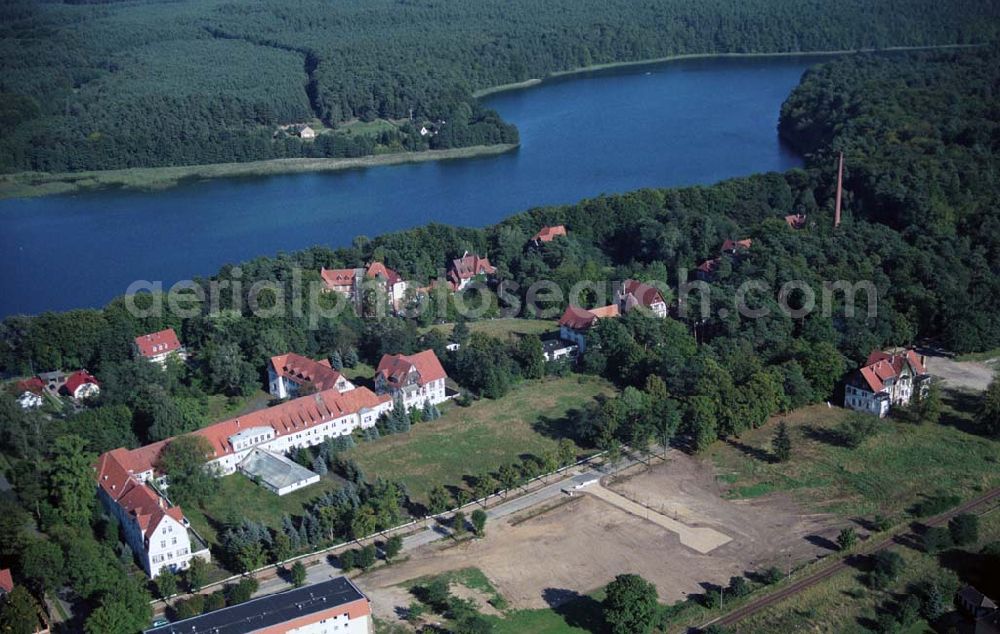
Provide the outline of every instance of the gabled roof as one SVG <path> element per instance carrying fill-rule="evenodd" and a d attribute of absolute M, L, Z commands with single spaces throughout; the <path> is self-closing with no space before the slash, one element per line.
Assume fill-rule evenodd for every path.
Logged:
<path fill-rule="evenodd" d="M 333 389 L 342 377 L 341 373 L 331 367 L 329 360 L 316 361 L 295 353 L 286 353 L 288 354 L 274 356 L 270 360 L 271 367 L 278 376 L 286 378 L 298 384 L 312 384 L 319 390 Z"/>
<path fill-rule="evenodd" d="M 888 380 L 900 376 L 903 371 L 904 367 L 908 366 L 914 375 L 925 375 L 927 372 L 918 354 L 912 348 L 903 352 L 892 354 L 877 350 L 870 353 L 865 365 L 859 371 L 865 382 L 873 392 L 878 392 L 884 389 L 884 383 Z"/>
<path fill-rule="evenodd" d="M 395 284 L 402 281 L 402 277 L 395 271 L 387 267 L 382 262 L 373 262 L 368 267 L 365 273 L 366 277 L 372 279 L 378 278 L 386 280 L 390 284 Z"/>
<path fill-rule="evenodd" d="M 726 239 L 723 243 L 721 249 L 724 252 L 734 252 L 740 249 L 750 249 L 752 245 L 752 239 L 748 238 L 747 239 L 739 240 Z"/>
<path fill-rule="evenodd" d="M 175 351 L 180 349 L 181 345 L 175 332 L 171 327 L 160 331 L 140 336 L 135 338 L 135 343 L 141 355 L 148 358 Z"/>
<path fill-rule="evenodd" d="M 433 350 L 428 349 L 412 355 L 383 355 L 377 369 L 377 374 L 389 383 L 397 385 L 403 383 L 412 371 L 416 371 L 419 375 L 418 384 L 422 386 L 430 382 L 446 378 L 447 374 Z"/>
<path fill-rule="evenodd" d="M 807 217 L 805 214 L 793 214 L 784 216 L 784 220 L 789 227 L 793 229 L 801 229 L 806 225 Z"/>
<path fill-rule="evenodd" d="M 997 607 L 996 603 L 972 585 L 965 585 L 958 592 L 959 597 L 968 605 L 972 607 L 991 610 Z"/>
<path fill-rule="evenodd" d="M 31 392 L 36 394 L 40 394 L 44 391 L 45 383 L 40 377 L 36 376 L 19 382 L 16 385 L 16 391 L 21 392 Z"/>
<path fill-rule="evenodd" d="M 470 279 L 478 275 L 491 275 L 496 272 L 496 268 L 490 264 L 489 258 L 480 258 L 478 255 L 465 252 L 464 256 L 453 260 L 448 275 L 456 283 L 462 280 Z"/>
<path fill-rule="evenodd" d="M 334 287 L 352 286 L 360 270 L 354 268 L 342 269 L 329 269 L 321 268 L 320 273 L 322 279 L 326 287 L 330 289 Z"/>
<path fill-rule="evenodd" d="M 13 581 L 11 571 L 10 569 L 0 569 L 0 589 L 4 592 L 8 593 L 12 592 L 13 588 Z"/>
<path fill-rule="evenodd" d="M 557 225 L 555 226 L 546 226 L 533 236 L 532 240 L 536 242 L 542 242 L 547 243 L 559 236 L 566 236 L 567 232 L 564 225 Z"/>
<path fill-rule="evenodd" d="M 625 281 L 623 285 L 623 290 L 627 305 L 633 305 L 638 304 L 648 308 L 657 303 L 665 303 L 662 295 L 660 291 L 654 287 L 639 281 L 630 279 Z"/>
<path fill-rule="evenodd" d="M 79 388 L 85 384 L 92 384 L 99 387 L 100 385 L 96 378 L 91 375 L 85 370 L 80 370 L 71 374 L 67 379 L 63 387 L 72 396 L 74 396 Z"/>
<path fill-rule="evenodd" d="M 297 433 L 323 423 L 378 406 L 391 400 L 389 396 L 378 396 L 364 386 L 344 393 L 331 389 L 304 396 L 211 425 L 190 433 L 206 438 L 212 451 L 211 460 L 234 452 L 228 438 L 243 430 L 254 427 L 271 427 L 277 436 L 293 433 Z M 101 454 L 98 463 L 99 483 L 115 498 L 119 497 L 124 476 L 155 470 L 164 449 L 173 438 L 132 450 L 121 448 Z"/>
<path fill-rule="evenodd" d="M 180 507 L 171 506 L 159 495 L 148 486 L 139 481 L 135 475 L 147 470 L 128 449 L 120 448 L 104 453 L 98 458 L 97 469 L 97 481 L 102 490 L 128 514 L 133 516 L 146 538 L 167 515 L 181 524 L 185 520 Z"/>
<path fill-rule="evenodd" d="M 604 318 L 615 317 L 619 315 L 619 309 L 617 304 L 614 304 L 588 310 L 580 307 L 571 305 L 567 307 L 563 315 L 559 321 L 560 326 L 564 326 L 574 330 L 586 330 L 594 326 L 599 319 Z"/>
<path fill-rule="evenodd" d="M 718 258 L 715 258 L 704 261 L 695 269 L 698 271 L 705 274 L 709 274 L 714 273 L 718 266 L 721 260 Z"/>

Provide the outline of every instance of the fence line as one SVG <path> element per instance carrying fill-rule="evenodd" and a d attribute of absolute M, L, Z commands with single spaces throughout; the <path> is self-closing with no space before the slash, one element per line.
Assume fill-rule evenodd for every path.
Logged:
<path fill-rule="evenodd" d="M 229 583 L 236 582 L 246 576 L 255 576 L 260 573 L 284 567 L 299 561 L 330 553 L 335 550 L 355 544 L 360 545 L 367 541 L 391 535 L 418 524 L 427 522 L 427 529 L 434 522 L 468 507 L 478 505 L 488 509 L 487 501 L 495 497 L 503 497 L 502 501 L 493 506 L 497 506 L 509 500 L 507 496 L 512 489 L 503 489 L 503 492 L 496 492 L 451 509 L 435 514 L 427 515 L 393 527 L 379 530 L 360 538 L 349 539 L 340 543 L 295 556 L 285 560 L 268 564 L 253 570 L 237 574 L 205 585 L 196 592 L 179 593 L 165 599 L 155 599 L 149 602 L 151 606 L 163 602 L 165 606 L 167 599 L 177 599 L 198 594 L 204 594 L 209 590 L 221 588 Z M 608 453 L 604 450 L 550 472 L 536 476 L 513 488 L 524 488 L 535 482 L 592 462 Z M 525 491 L 522 495 L 528 495 L 532 491 Z"/>

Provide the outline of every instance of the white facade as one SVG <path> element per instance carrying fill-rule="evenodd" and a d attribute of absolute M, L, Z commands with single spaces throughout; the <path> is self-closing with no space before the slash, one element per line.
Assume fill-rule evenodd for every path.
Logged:
<path fill-rule="evenodd" d="M 374 426 L 381 413 L 391 410 L 392 402 L 388 401 L 371 408 L 363 408 L 356 413 L 351 413 L 299 431 L 282 435 L 276 435 L 272 427 L 252 428 L 229 437 L 229 441 L 234 448 L 233 452 L 207 462 L 207 466 L 216 469 L 219 475 L 228 475 L 236 472 L 240 464 L 249 454 L 252 449 L 259 448 L 274 453 L 284 454 L 300 447 L 308 447 L 320 444 L 330 437 L 349 435 L 356 429 L 366 429 Z M 251 430 L 257 430 L 247 434 Z"/>
<path fill-rule="evenodd" d="M 44 404 L 44 399 L 42 396 L 29 391 L 24 391 L 17 399 L 18 405 L 23 409 L 32 409 L 40 407 Z"/>
<path fill-rule="evenodd" d="M 330 616 L 317 622 L 283 630 L 289 634 L 373 634 L 374 626 L 370 616 L 364 615 L 351 619 L 348 614 L 343 613 Z"/>
<path fill-rule="evenodd" d="M 165 368 L 168 360 L 173 356 L 182 361 L 186 361 L 188 359 L 188 355 L 185 349 L 182 347 L 174 350 L 169 350 L 155 353 L 153 356 L 145 357 L 149 361 L 157 364 Z"/>
<path fill-rule="evenodd" d="M 922 360 L 917 359 L 912 351 L 905 354 L 876 356 L 869 358 L 872 362 L 858 370 L 845 385 L 844 407 L 881 417 L 888 415 L 892 407 L 909 405 L 917 389 L 924 395 L 929 387 Z"/>
<path fill-rule="evenodd" d="M 298 396 L 301 388 L 300 384 L 288 377 L 278 375 L 273 366 L 268 365 L 268 388 L 271 395 L 281 399 L 290 398 L 294 398 Z M 355 385 L 344 377 L 342 375 L 336 382 L 335 387 L 340 393 L 355 389 Z"/>
<path fill-rule="evenodd" d="M 394 388 L 386 383 L 381 377 L 376 377 L 376 392 L 391 395 L 394 401 L 398 398 L 402 400 L 405 410 L 409 411 L 415 408 L 422 408 L 428 400 L 434 406 L 447 400 L 445 386 L 445 379 L 439 379 L 428 382 L 421 386 L 415 378 L 400 388 Z"/>

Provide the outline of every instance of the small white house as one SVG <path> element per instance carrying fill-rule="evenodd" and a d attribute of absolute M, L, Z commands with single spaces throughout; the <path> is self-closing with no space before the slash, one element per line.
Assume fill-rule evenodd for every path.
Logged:
<path fill-rule="evenodd" d="M 929 376 L 924 365 L 924 360 L 912 350 L 892 354 L 876 351 L 871 353 L 865 365 L 853 374 L 845 384 L 844 407 L 883 417 L 887 416 L 892 406 L 907 406 L 915 393 L 925 393 L 929 386 Z"/>
<path fill-rule="evenodd" d="M 438 358 L 432 350 L 426 350 L 412 355 L 384 355 L 380 361 L 375 379 L 376 393 L 389 395 L 394 399 L 400 399 L 407 411 L 424 406 L 426 402 L 436 405 L 447 400 L 445 383 L 447 376 Z"/>

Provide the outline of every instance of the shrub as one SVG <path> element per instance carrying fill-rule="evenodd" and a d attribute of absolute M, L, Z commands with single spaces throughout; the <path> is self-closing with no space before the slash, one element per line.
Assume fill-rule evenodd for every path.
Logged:
<path fill-rule="evenodd" d="M 879 418 L 871 415 L 860 413 L 853 413 L 844 420 L 837 428 L 837 434 L 843 444 L 848 447 L 852 448 L 856 448 L 862 444 L 865 440 L 877 434 L 880 428 L 881 422 Z"/>
<path fill-rule="evenodd" d="M 923 536 L 923 545 L 926 552 L 932 554 L 951 547 L 952 543 L 952 539 L 948 530 L 942 527 L 928 527 Z"/>
<path fill-rule="evenodd" d="M 177 602 L 174 607 L 175 617 L 176 620 L 181 620 L 197 616 L 203 613 L 205 608 L 205 597 L 202 595 L 195 595 L 186 600 Z"/>
<path fill-rule="evenodd" d="M 857 540 L 857 534 L 853 527 L 847 527 L 841 530 L 837 538 L 837 543 L 841 551 L 848 550 L 856 544 Z"/>
<path fill-rule="evenodd" d="M 205 602 L 204 611 L 208 612 L 221 609 L 226 606 L 225 592 L 222 590 L 217 590 L 206 597 Z"/>
<path fill-rule="evenodd" d="M 915 517 L 926 517 L 940 514 L 955 506 L 960 502 L 960 498 L 955 495 L 950 495 L 938 494 L 927 497 L 923 500 L 912 507 L 911 512 Z"/>
<path fill-rule="evenodd" d="M 763 572 L 762 577 L 765 584 L 772 585 L 777 583 L 783 579 L 784 575 L 778 567 L 772 567 Z"/>
<path fill-rule="evenodd" d="M 875 553 L 872 559 L 873 564 L 872 569 L 868 577 L 868 583 L 870 587 L 880 589 L 884 588 L 897 578 L 904 566 L 904 562 L 901 556 L 897 552 L 886 550 Z"/>
<path fill-rule="evenodd" d="M 348 572 L 357 566 L 357 549 L 349 549 L 340 554 L 339 559 L 341 568 L 344 572 Z"/>
<path fill-rule="evenodd" d="M 967 513 L 963 513 L 956 516 L 949 521 L 948 528 L 952 541 L 958 546 L 965 546 L 977 542 L 979 538 L 979 518 L 975 515 Z"/>
<path fill-rule="evenodd" d="M 750 593 L 751 589 L 746 579 L 741 576 L 733 576 L 730 580 L 728 590 L 735 597 L 743 597 Z"/>

